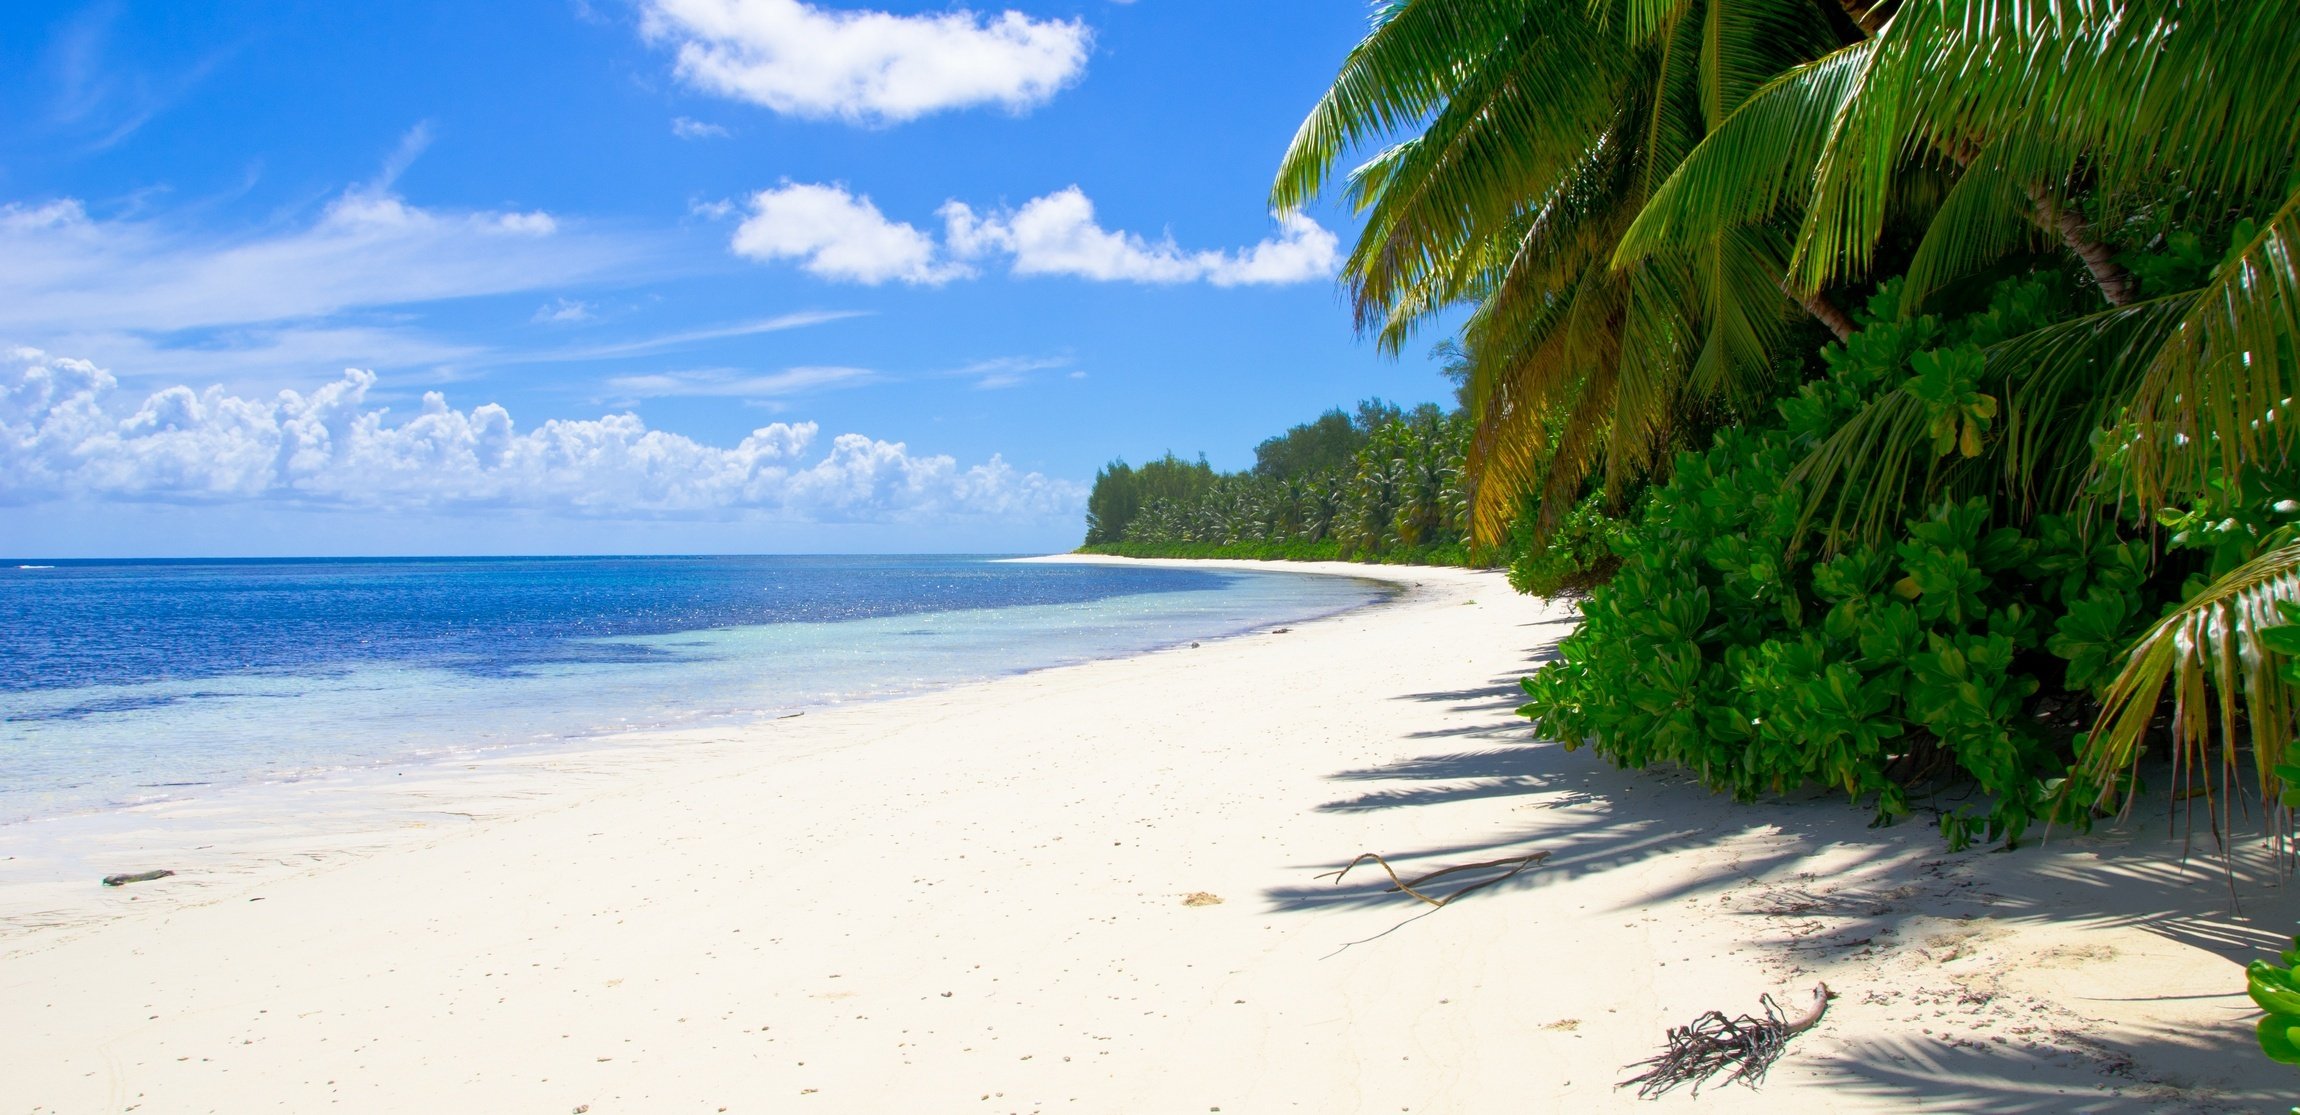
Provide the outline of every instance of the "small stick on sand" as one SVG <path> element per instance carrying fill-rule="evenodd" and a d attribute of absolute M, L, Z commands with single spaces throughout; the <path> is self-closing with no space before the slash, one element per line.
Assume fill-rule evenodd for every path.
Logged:
<path fill-rule="evenodd" d="M 1332 878 L 1337 886 L 1348 871 L 1369 859 L 1380 865 L 1397 884 L 1384 893 L 1403 892 L 1434 907 L 1441 907 L 1464 895 L 1505 880 L 1545 860 L 1548 854 L 1545 850 L 1527 855 L 1448 867 L 1407 880 L 1401 878 L 1385 858 L 1375 853 L 1363 853 L 1339 871 L 1322 874 L 1316 878 Z M 1435 879 L 1463 872 L 1500 867 L 1514 864 L 1510 870 L 1497 876 L 1468 885 L 1441 898 L 1432 898 L 1415 888 Z"/>

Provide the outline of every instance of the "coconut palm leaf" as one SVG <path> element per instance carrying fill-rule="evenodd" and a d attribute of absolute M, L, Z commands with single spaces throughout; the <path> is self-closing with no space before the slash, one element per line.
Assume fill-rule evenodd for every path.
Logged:
<path fill-rule="evenodd" d="M 1903 281 L 1901 309 L 1904 315 L 1916 313 L 1927 298 L 1953 280 L 1970 274 L 2010 252 L 2034 245 L 2042 239 L 2024 179 L 1995 157 L 1992 148 L 1973 157 L 1934 210 L 1925 235 L 1909 263 Z"/>
<path fill-rule="evenodd" d="M 2269 219 L 2241 236 L 2147 365 L 2131 399 L 2130 422 L 2138 432 L 2129 456 L 2129 492 L 2150 510 L 2177 494 L 2196 490 L 2207 472 L 2217 468 L 2236 478 L 2246 462 L 2288 459 L 2296 445 L 2292 397 L 2300 393 L 2300 355 L 2293 350 L 2300 333 L 2300 189 L 2295 189 Z"/>
<path fill-rule="evenodd" d="M 1524 25 L 1524 14 L 1538 2 L 1431 3 L 1426 0 L 1398 0 L 1376 9 L 1371 33 L 1348 55 L 1333 83 L 1305 118 L 1282 159 L 1270 203 L 1280 211 L 1300 208 L 1321 193 L 1335 165 L 1360 143 L 1413 129 L 1452 98 L 1466 68 L 1489 54 Z"/>
<path fill-rule="evenodd" d="M 2110 686 L 2079 763 L 2088 783 L 2097 788 L 2096 807 L 2113 806 L 2118 777 L 2133 768 L 2168 684 L 2173 702 L 2170 725 L 2176 761 L 2189 774 L 2210 769 L 2216 719 L 2219 767 L 2227 773 L 2239 767 L 2239 711 L 2249 734 L 2261 794 L 2271 801 L 2279 780 L 2275 772 L 2293 738 L 2294 699 L 2290 686 L 2276 675 L 2259 635 L 2282 622 L 2278 604 L 2300 604 L 2300 542 L 2269 549 L 2235 569 L 2158 622 L 2135 643 L 2120 674 Z M 2122 804 L 2128 810 L 2135 795 L 2128 791 Z"/>
<path fill-rule="evenodd" d="M 1865 81 L 1877 44 L 1862 41 L 1783 72 L 1756 91 L 1696 147 L 1653 194 L 1620 239 L 1614 262 L 1622 267 L 1660 251 L 1692 243 L 1725 228 L 1761 224 L 1782 213 L 1801 215 L 1810 199 L 1814 169 L 1829 146 L 1834 129 Z"/>

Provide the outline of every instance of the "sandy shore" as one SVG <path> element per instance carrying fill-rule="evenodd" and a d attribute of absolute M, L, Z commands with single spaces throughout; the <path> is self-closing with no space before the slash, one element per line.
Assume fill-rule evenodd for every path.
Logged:
<path fill-rule="evenodd" d="M 2261 1111 L 2300 1081 L 2252 1052 L 2240 963 L 2290 932 L 2300 911 L 2286 889 L 2247 879 L 2239 918 L 2217 869 L 2182 868 L 2157 819 L 2011 854 L 1949 853 L 1925 824 L 1877 830 L 1836 797 L 1737 808 L 1668 773 L 1629 774 L 1529 737 L 1513 684 L 1570 627 L 1570 612 L 1515 595 L 1492 573 L 1350 567 L 1413 586 L 1399 601 L 1278 632 L 1025 675 L 926 696 L 517 765 L 421 790 L 428 821 L 382 809 L 359 838 L 310 832 L 181 854 L 178 877 L 108 892 L 86 883 L 53 918 L 17 917 L 0 937 L 0 1111 L 977 1112 L 1571 1112 L 1642 1106 L 1612 1085 L 1675 1024 L 1828 981 L 1842 996 L 1763 1086 L 1703 1092 L 1702 1111 Z M 1389 892 L 1377 871 L 1319 879 L 1365 850 L 1419 870 L 1546 851 L 1543 865 L 1435 911 Z"/>

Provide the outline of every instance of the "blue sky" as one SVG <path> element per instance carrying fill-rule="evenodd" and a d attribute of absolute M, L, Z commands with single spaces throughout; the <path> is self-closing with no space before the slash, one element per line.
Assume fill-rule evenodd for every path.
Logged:
<path fill-rule="evenodd" d="M 1349 0 L 1019 0 L 1010 7 L 786 0 L 500 0 L 494 4 L 150 3 L 9 6 L 0 17 L 0 548 L 10 555 L 937 550 L 1048 550 L 1076 543 L 1085 486 L 1100 462 L 1174 450 L 1238 468 L 1260 437 L 1370 394 L 1412 403 L 1446 393 L 1421 346 L 1393 361 L 1356 337 L 1331 275 L 1356 226 L 1337 204 L 1273 216 L 1265 192 L 1283 145 L 1365 26 L 1366 8 Z"/>

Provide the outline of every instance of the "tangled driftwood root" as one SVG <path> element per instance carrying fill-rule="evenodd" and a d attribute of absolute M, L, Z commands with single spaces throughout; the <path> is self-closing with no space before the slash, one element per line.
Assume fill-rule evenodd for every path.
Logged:
<path fill-rule="evenodd" d="M 1396 884 L 1384 893 L 1405 893 L 1434 907 L 1440 907 L 1471 892 L 1499 883 L 1543 861 L 1549 855 L 1545 852 L 1449 867 L 1404 880 L 1384 857 L 1372 852 L 1363 853 L 1340 870 L 1319 875 L 1319 879 L 1330 878 L 1338 885 L 1348 872 L 1369 859 L 1379 864 Z M 1460 888 L 1440 898 L 1433 898 L 1417 889 L 1433 880 L 1470 871 L 1499 868 L 1509 866 L 1508 871 Z"/>
<path fill-rule="evenodd" d="M 1701 1086 L 1722 1073 L 1725 1085 L 1738 1081 L 1754 1088 L 1785 1049 L 1789 1039 L 1818 1023 L 1832 995 L 1824 982 L 1815 984 L 1811 1006 L 1795 1017 L 1789 1017 L 1770 995 L 1763 996 L 1764 1019 L 1746 1015 L 1728 1020 L 1720 1011 L 1709 1011 L 1689 1026 L 1670 1028 L 1665 1052 L 1630 1067 L 1648 1069 L 1616 1086 L 1637 1085 L 1639 1098 L 1655 1098 L 1682 1084 L 1692 1082 L 1696 1096 Z"/>

